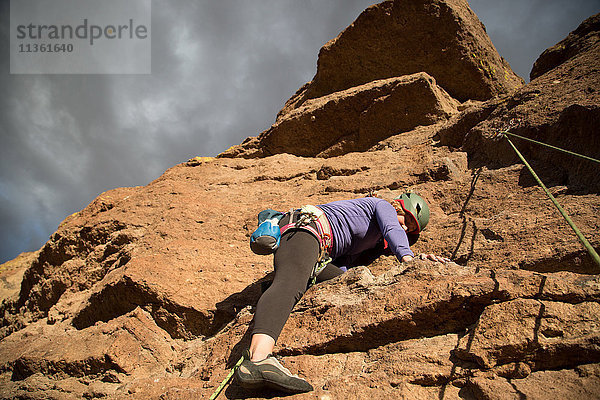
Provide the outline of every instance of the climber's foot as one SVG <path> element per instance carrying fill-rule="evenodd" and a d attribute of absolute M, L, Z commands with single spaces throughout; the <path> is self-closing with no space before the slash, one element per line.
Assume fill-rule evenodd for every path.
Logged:
<path fill-rule="evenodd" d="M 264 387 L 284 391 L 290 393 L 298 393 L 312 391 L 313 387 L 305 380 L 293 374 L 286 368 L 273 356 L 269 356 L 263 360 L 254 362 L 250 361 L 249 353 L 246 353 L 247 356 L 235 373 L 237 382 L 244 388 L 254 389 Z"/>

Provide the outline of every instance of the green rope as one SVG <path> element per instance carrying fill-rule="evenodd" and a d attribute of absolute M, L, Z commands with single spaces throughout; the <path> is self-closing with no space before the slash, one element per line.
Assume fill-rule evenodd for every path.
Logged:
<path fill-rule="evenodd" d="M 529 138 L 515 134 L 506 130 L 500 133 L 503 133 L 501 134 L 510 135 L 516 137 L 520 139 L 528 141 L 547 147 L 575 156 L 591 161 L 595 162 L 600 163 L 600 160 L 599 160 L 583 155 L 567 150 L 557 147 Z"/>
<path fill-rule="evenodd" d="M 504 136 L 507 140 L 518 156 L 528 169 L 531 174 L 547 195 L 574 231 L 579 239 L 598 266 L 600 267 L 600 257 L 593 247 L 577 227 L 561 206 L 543 183 L 535 172 L 519 151 L 508 137 Z"/>
<path fill-rule="evenodd" d="M 244 359 L 244 358 L 243 354 L 242 356 L 231 370 L 229 373 L 209 399 L 210 400 L 215 400 L 219 395 L 224 388 L 234 375 L 236 369 L 240 366 Z"/>
<path fill-rule="evenodd" d="M 330 257 L 326 257 L 316 263 L 313 269 L 313 273 L 311 274 L 311 278 L 309 281 L 308 289 L 309 288 L 315 285 L 317 280 L 317 277 L 330 262 L 332 262 L 332 258 Z"/>

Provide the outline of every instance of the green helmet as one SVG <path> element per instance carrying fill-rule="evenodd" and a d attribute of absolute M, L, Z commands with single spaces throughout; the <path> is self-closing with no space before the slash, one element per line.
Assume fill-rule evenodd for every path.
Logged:
<path fill-rule="evenodd" d="M 425 228 L 429 221 L 430 213 L 429 207 L 426 201 L 420 196 L 415 193 L 404 193 L 394 199 L 400 203 L 404 211 L 412 216 L 417 221 L 418 227 L 418 231 L 410 233 L 418 233 Z"/>

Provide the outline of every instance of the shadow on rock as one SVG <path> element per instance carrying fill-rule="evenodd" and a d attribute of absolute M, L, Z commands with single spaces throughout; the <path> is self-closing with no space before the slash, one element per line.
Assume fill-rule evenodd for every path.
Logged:
<path fill-rule="evenodd" d="M 243 291 L 233 294 L 220 302 L 216 303 L 216 310 L 211 333 L 210 331 L 210 336 L 214 336 L 222 329 L 224 325 L 232 321 L 239 312 L 244 308 L 248 306 L 255 306 L 265 289 L 273 279 L 274 272 L 271 272 L 259 280 L 246 287 Z"/>

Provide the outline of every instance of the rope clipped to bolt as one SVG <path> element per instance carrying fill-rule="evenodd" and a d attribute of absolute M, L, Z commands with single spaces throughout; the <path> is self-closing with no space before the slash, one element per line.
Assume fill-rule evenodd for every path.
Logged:
<path fill-rule="evenodd" d="M 538 184 L 543 190 L 573 230 L 580 241 L 586 249 L 599 268 L 600 266 L 600 257 L 596 251 L 590 243 L 585 237 L 555 198 L 550 192 L 521 153 L 509 138 L 508 135 L 533 142 L 550 148 L 564 152 L 568 154 L 580 157 L 587 160 L 600 163 L 600 161 L 595 159 L 566 150 L 524 137 L 509 132 L 507 128 L 497 133 L 497 135 L 506 139 L 517 155 L 529 171 Z M 510 124 L 513 128 L 515 125 L 514 121 L 512 120 Z"/>

